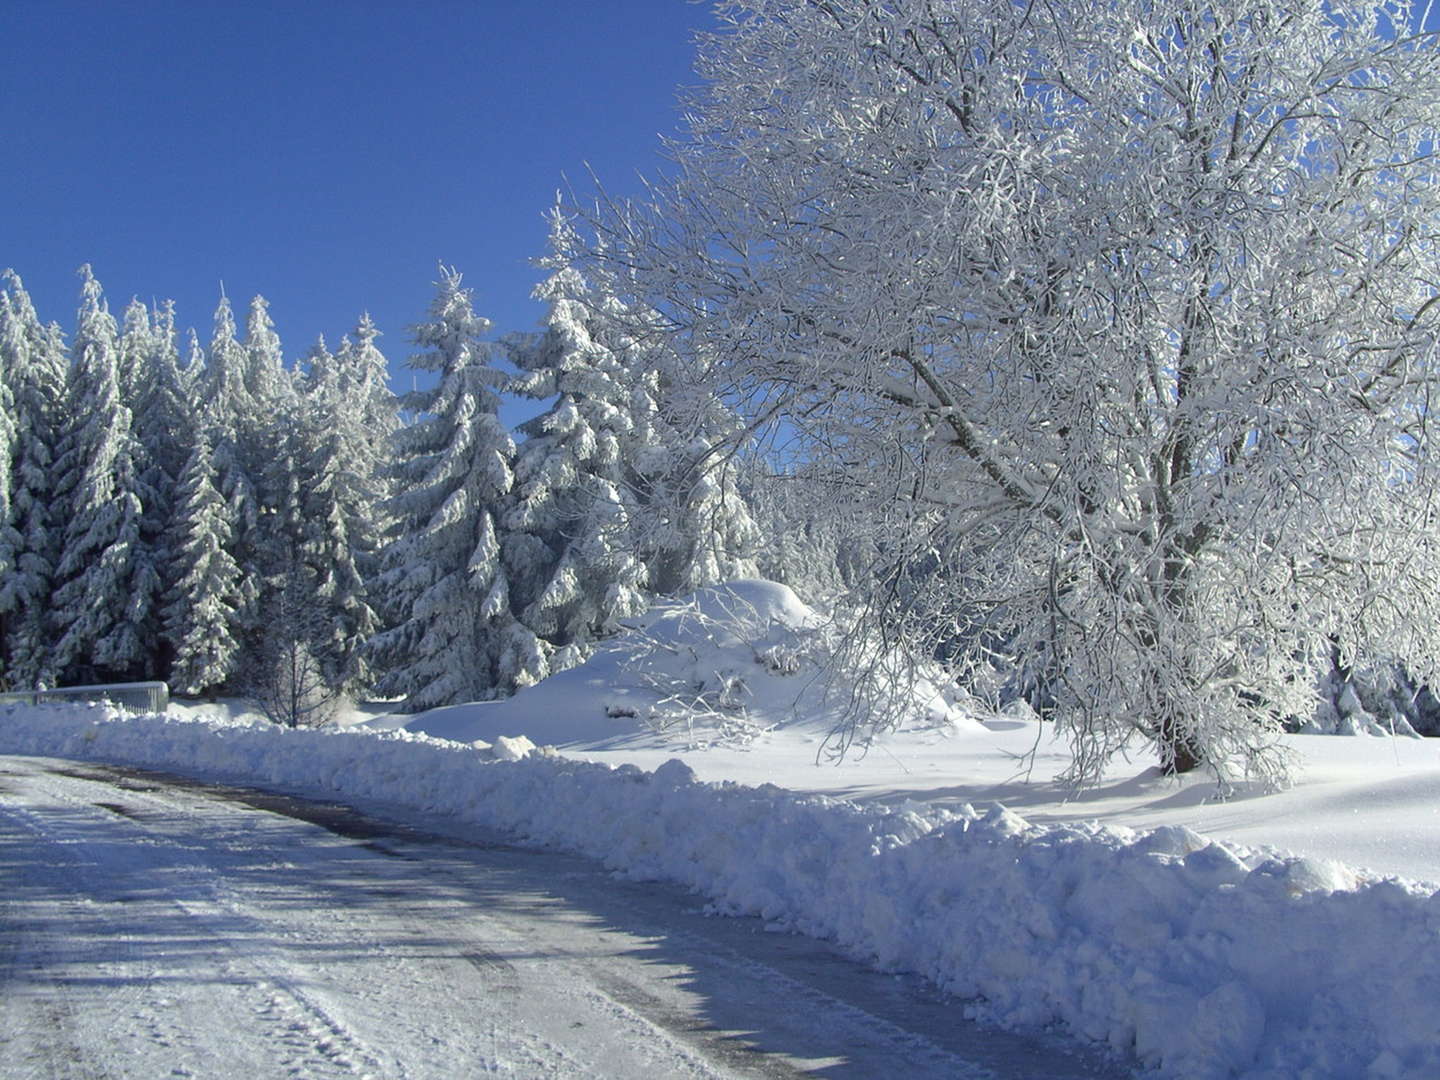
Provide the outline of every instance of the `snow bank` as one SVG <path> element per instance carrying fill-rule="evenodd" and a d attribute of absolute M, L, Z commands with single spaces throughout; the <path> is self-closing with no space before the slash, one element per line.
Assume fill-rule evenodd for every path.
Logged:
<path fill-rule="evenodd" d="M 1411 1077 L 1440 1075 L 1440 896 L 1401 880 L 1362 880 L 1340 864 L 1268 854 L 1213 842 L 1180 826 L 1139 833 L 1092 824 L 1035 826 L 1007 809 L 947 811 L 915 802 L 898 809 L 870 808 L 775 788 L 703 783 L 678 759 L 650 773 L 536 754 L 514 762 L 488 761 L 472 747 L 405 732 L 297 731 L 174 717 L 129 717 L 96 705 L 0 709 L 0 751 L 118 762 L 317 795 L 402 805 L 595 857 L 631 878 L 673 880 L 706 895 L 717 912 L 760 917 L 782 927 L 833 940 L 855 956 L 885 968 L 919 971 L 961 997 L 983 999 L 966 1011 L 1013 1026 L 1064 1023 L 1078 1033 L 1133 1054 L 1166 1075 L 1190 1077 Z"/>

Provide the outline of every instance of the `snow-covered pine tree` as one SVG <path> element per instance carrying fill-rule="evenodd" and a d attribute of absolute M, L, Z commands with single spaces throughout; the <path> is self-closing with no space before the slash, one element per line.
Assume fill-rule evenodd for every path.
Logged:
<path fill-rule="evenodd" d="M 211 457 L 216 476 L 216 486 L 226 503 L 231 525 L 231 554 L 240 569 L 242 594 L 236 608 L 235 632 L 239 640 L 245 640 L 257 630 L 260 568 L 256 550 L 261 505 L 257 488 L 257 478 L 252 471 L 250 448 L 260 441 L 250 433 L 263 414 L 247 385 L 246 374 L 249 364 L 247 353 L 236 337 L 236 327 L 230 301 L 222 294 L 215 313 L 213 332 L 197 384 L 209 432 Z"/>
<path fill-rule="evenodd" d="M 173 304 L 152 312 L 133 298 L 124 311 L 116 368 L 121 403 L 130 411 L 135 443 L 134 463 L 143 507 L 140 536 L 135 557 L 144 567 L 142 577 L 156 582 L 156 594 L 146 606 L 146 615 L 136 627 L 145 661 L 138 674 L 146 678 L 164 677 L 169 665 L 161 624 L 166 574 L 170 556 L 164 549 L 176 484 L 193 438 L 190 410 L 184 401 L 174 337 Z"/>
<path fill-rule="evenodd" d="M 86 264 L 82 269 L 82 297 L 73 346 L 67 421 L 56 466 L 60 477 L 56 493 L 66 519 L 51 618 L 58 638 L 52 659 L 54 674 L 66 679 L 123 678 L 143 674 L 148 660 L 144 632 L 158 588 L 158 576 L 141 549 L 142 488 L 136 465 L 139 449 L 132 430 L 130 410 L 121 402 L 117 366 L 119 344 L 117 327 L 103 299 L 101 287 Z"/>
<path fill-rule="evenodd" d="M 588 643 L 612 630 L 618 620 L 645 610 L 645 571 L 634 530 L 637 494 L 634 480 L 638 461 L 654 448 L 643 441 L 654 428 L 631 417 L 632 379 L 598 299 L 568 261 L 574 234 L 558 211 L 552 216 L 551 255 L 540 263 L 553 271 L 534 296 L 550 305 L 543 334 L 512 337 L 507 344 L 512 361 L 523 373 L 512 385 L 513 391 L 536 400 L 553 400 L 549 409 L 519 426 L 525 438 L 517 450 L 515 491 L 504 516 L 504 547 L 513 600 L 523 622 L 555 650 L 552 669 L 582 660 Z"/>
<path fill-rule="evenodd" d="M 442 266 L 430 320 L 414 329 L 414 341 L 423 350 L 408 361 L 413 368 L 439 375 L 436 387 L 410 394 L 403 404 L 418 417 L 396 434 L 393 509 L 399 533 L 386 550 L 382 587 L 391 594 L 399 610 L 399 624 L 372 639 L 369 654 L 376 669 L 385 673 L 378 686 L 381 693 L 403 696 L 409 710 L 501 696 L 546 674 L 542 645 L 513 616 L 494 511 L 511 490 L 514 442 L 499 418 L 499 389 L 507 377 L 489 364 L 491 352 L 482 339 L 491 324 L 473 312 L 470 292 L 462 288 L 459 272 Z"/>
<path fill-rule="evenodd" d="M 10 478 L 9 515 L 0 524 L 0 638 L 5 682 L 18 687 L 36 687 L 48 669 L 51 641 L 47 620 L 62 519 L 54 498 L 57 432 L 66 376 L 64 341 L 58 326 L 43 327 L 19 276 L 7 269 L 0 277 L 6 287 L 0 290 L 0 362 L 13 399 L 14 432 L 7 464 Z"/>
<path fill-rule="evenodd" d="M 304 556 L 315 572 L 312 601 L 319 619 L 309 650 L 321 679 L 330 689 L 354 692 L 368 688 L 372 677 L 362 646 L 380 629 L 380 621 L 370 601 L 370 583 L 362 566 L 376 566 L 374 519 L 367 511 L 374 509 L 340 431 L 332 424 L 321 431 L 305 466 L 306 486 L 302 495 L 305 521 Z"/>
<path fill-rule="evenodd" d="M 15 414 L 15 397 L 11 389 L 10 350 L 0 343 L 0 530 L 6 529 L 11 523 L 12 460 L 15 452 L 18 429 Z M 0 578 L 8 573 L 13 564 L 13 547 L 4 537 L 0 537 Z M 10 321 L 8 296 L 0 296 L 0 335 L 8 335 Z"/>
<path fill-rule="evenodd" d="M 352 333 L 343 339 L 334 357 L 339 398 L 344 408 L 336 408 L 337 418 L 348 427 L 347 440 L 360 455 L 362 471 L 377 485 L 376 494 L 382 498 L 389 494 L 386 488 L 392 439 L 400 424 L 397 398 L 389 386 L 388 362 L 375 342 L 380 334 L 368 313 L 362 313 Z"/>
<path fill-rule="evenodd" d="M 165 637 L 173 656 L 169 679 L 174 690 L 190 694 L 211 692 L 229 680 L 239 659 L 239 645 L 234 631 L 243 597 L 241 573 L 229 550 L 232 542 L 229 509 L 216 487 L 207 434 L 196 433 L 193 451 L 179 481 L 173 518 L 167 548 L 174 554 L 169 569 L 172 584 L 163 613 Z"/>
<path fill-rule="evenodd" d="M 145 548 L 153 553 L 154 565 L 163 570 L 161 596 L 156 605 L 156 618 L 159 623 L 162 610 L 170 606 L 175 579 L 168 571 L 177 554 L 169 547 L 174 531 L 181 478 L 197 442 L 197 420 L 189 371 L 181 367 L 176 341 L 173 303 L 167 301 L 152 312 L 149 347 L 134 390 L 133 427 L 141 449 L 142 484 L 149 495 L 141 522 Z M 156 642 L 155 671 L 161 676 L 168 671 L 171 658 L 168 637 L 159 624 L 151 636 Z"/>
<path fill-rule="evenodd" d="M 311 352 L 311 375 L 306 394 L 312 435 L 305 469 L 304 498 L 308 556 L 317 570 L 316 601 L 324 616 L 324 631 L 312 645 L 312 655 L 322 677 L 332 686 L 354 691 L 367 687 L 373 678 L 362 645 L 380 629 L 380 621 L 369 596 L 379 569 L 379 542 L 389 529 L 384 505 L 388 492 L 387 465 L 390 440 L 399 424 L 395 398 L 388 388 L 387 362 L 374 343 L 378 333 L 368 315 L 362 315 L 352 338 L 346 337 L 336 353 Z"/>
<path fill-rule="evenodd" d="M 746 440 L 746 430 L 734 411 L 706 385 L 703 358 L 690 354 L 691 345 L 664 333 L 657 315 L 643 306 L 613 304 L 609 307 L 622 326 L 629 326 L 628 351 L 636 395 L 653 395 L 653 403 L 631 405 L 634 411 L 651 428 L 644 441 L 653 448 L 638 456 L 637 486 L 642 494 L 641 533 L 650 590 L 661 595 L 680 595 L 717 582 L 756 575 L 754 556 L 761 538 L 738 482 L 738 455 Z"/>
<path fill-rule="evenodd" d="M 323 333 L 317 339 L 305 356 L 305 371 L 301 386 L 304 393 L 313 400 L 331 400 L 338 397 L 338 385 L 339 377 L 334 355 L 329 349 Z"/>
<path fill-rule="evenodd" d="M 260 411 L 252 420 L 252 431 L 258 435 L 265 430 L 268 407 L 288 399 L 293 388 L 293 380 L 284 363 L 281 343 L 268 312 L 269 303 L 262 295 L 256 295 L 252 300 L 247 314 L 245 339 L 243 345 L 245 356 L 244 381 L 250 397 Z M 262 453 L 258 448 L 252 447 L 258 457 Z"/>
<path fill-rule="evenodd" d="M 732 457 L 739 434 L 738 424 L 721 422 L 730 418 L 729 410 L 715 398 L 709 424 L 685 441 L 677 437 L 672 466 L 652 482 L 646 509 L 652 523 L 648 557 L 649 577 L 653 590 L 662 595 L 682 594 L 716 582 L 754 576 L 757 572 L 754 557 L 761 538 L 738 483 L 736 466 Z"/>

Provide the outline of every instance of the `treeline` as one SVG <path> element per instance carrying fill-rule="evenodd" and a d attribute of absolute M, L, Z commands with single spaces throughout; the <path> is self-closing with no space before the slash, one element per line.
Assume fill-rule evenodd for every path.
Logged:
<path fill-rule="evenodd" d="M 636 334 L 645 319 L 590 291 L 564 258 L 565 228 L 558 223 L 549 279 L 538 290 L 551 309 L 544 331 L 492 343 L 458 272 L 444 268 L 428 318 L 414 329 L 413 368 L 433 374 L 434 386 L 396 398 L 368 315 L 332 351 L 322 339 L 297 363 L 286 365 L 264 298 L 253 299 L 240 335 L 228 298 L 221 298 L 208 344 L 178 335 L 173 305 L 128 304 L 117 323 L 87 265 L 73 337 L 41 321 L 18 275 L 6 270 L 0 292 L 0 664 L 8 688 L 161 678 L 182 694 L 247 693 L 275 702 L 283 720 L 300 721 L 317 700 L 372 693 L 402 699 L 409 710 L 501 696 L 582 659 L 593 642 L 661 595 L 752 571 L 758 534 L 729 457 L 737 422 L 717 397 L 688 390 L 665 334 Z M 544 411 L 511 432 L 498 416 L 504 393 L 548 403 Z"/>

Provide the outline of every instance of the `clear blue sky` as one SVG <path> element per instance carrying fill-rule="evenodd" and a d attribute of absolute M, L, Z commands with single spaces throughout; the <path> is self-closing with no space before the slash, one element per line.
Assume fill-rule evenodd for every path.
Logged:
<path fill-rule="evenodd" d="M 637 173 L 661 169 L 658 135 L 677 127 L 676 86 L 692 83 L 693 31 L 714 26 L 709 4 L 672 0 L 266 0 L 0 0 L 0 263 L 21 273 L 44 319 L 73 327 L 80 264 L 91 262 L 117 314 L 131 297 L 176 300 L 181 327 L 195 326 L 207 341 L 221 281 L 240 312 L 256 292 L 266 295 L 289 357 L 301 356 L 321 332 L 333 345 L 367 309 L 385 335 L 380 342 L 395 369 L 411 351 L 405 329 L 424 316 L 440 259 L 461 269 L 497 333 L 533 327 L 544 311 L 527 297 L 539 274 L 528 262 L 545 251 L 544 213 L 566 174 L 583 183 L 587 161 L 613 192 L 634 193 Z"/>
<path fill-rule="evenodd" d="M 528 261 L 545 252 L 545 212 L 566 175 L 583 182 L 586 162 L 617 193 L 636 192 L 636 174 L 660 170 L 659 136 L 678 127 L 676 86 L 692 83 L 693 30 L 714 26 L 709 7 L 676 0 L 390 0 L 0 0 L 0 177 L 0 265 L 18 270 L 44 318 L 72 330 L 82 262 L 91 262 L 117 316 L 131 297 L 176 300 L 181 328 L 194 326 L 207 341 L 221 282 L 240 312 L 257 291 L 267 297 L 288 357 L 300 356 L 321 332 L 333 346 L 367 309 L 385 335 L 380 342 L 395 371 L 412 350 L 405 329 L 425 316 L 439 260 L 459 267 L 497 333 L 534 327 L 544 311 L 528 297 L 540 274 Z"/>

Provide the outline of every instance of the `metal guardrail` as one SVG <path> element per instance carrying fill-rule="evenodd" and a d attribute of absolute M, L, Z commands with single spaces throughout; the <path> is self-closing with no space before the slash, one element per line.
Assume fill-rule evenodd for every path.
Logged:
<path fill-rule="evenodd" d="M 107 684 L 0 693 L 0 704 L 24 704 L 35 705 L 73 701 L 86 701 L 107 703 L 134 713 L 164 713 L 169 703 L 169 686 L 163 682 L 138 682 L 134 683 Z"/>

